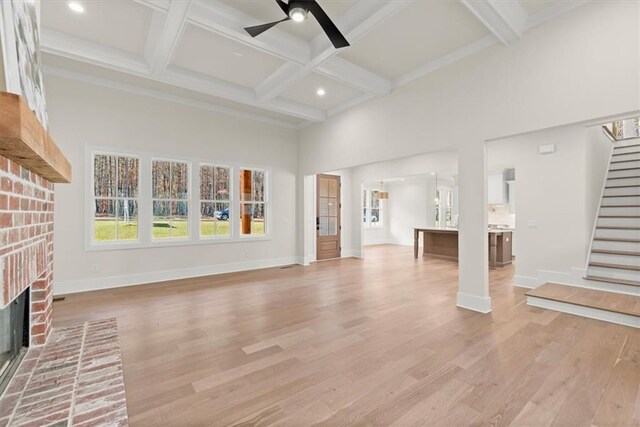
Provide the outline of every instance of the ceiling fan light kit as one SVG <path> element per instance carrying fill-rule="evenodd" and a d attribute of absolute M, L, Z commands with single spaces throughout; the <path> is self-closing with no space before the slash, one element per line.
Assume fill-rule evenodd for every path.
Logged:
<path fill-rule="evenodd" d="M 338 28 L 315 0 L 290 0 L 288 4 L 281 0 L 275 0 L 282 10 L 287 16 L 281 20 L 273 22 L 250 27 L 245 27 L 245 29 L 253 38 L 267 30 L 282 22 L 292 20 L 295 22 L 302 22 L 306 20 L 309 12 L 314 16 L 336 49 L 351 46 Z"/>

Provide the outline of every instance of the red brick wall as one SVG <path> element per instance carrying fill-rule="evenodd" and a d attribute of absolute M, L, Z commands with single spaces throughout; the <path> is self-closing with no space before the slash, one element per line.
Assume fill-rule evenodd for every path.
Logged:
<path fill-rule="evenodd" d="M 0 156 L 0 302 L 0 307 L 4 307 L 31 285 L 31 345 L 43 345 L 51 331 L 52 309 L 53 220 L 54 186 L 50 182 L 12 161 Z"/>

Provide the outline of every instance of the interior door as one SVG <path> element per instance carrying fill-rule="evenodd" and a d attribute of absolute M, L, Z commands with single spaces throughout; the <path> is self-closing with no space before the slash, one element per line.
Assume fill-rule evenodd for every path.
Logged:
<path fill-rule="evenodd" d="M 326 175 L 317 175 L 316 223 L 317 235 L 316 241 L 317 245 L 316 256 L 317 260 L 336 258 L 341 257 L 341 246 L 340 237 L 341 225 L 340 210 L 341 206 L 340 195 L 340 176 Z"/>

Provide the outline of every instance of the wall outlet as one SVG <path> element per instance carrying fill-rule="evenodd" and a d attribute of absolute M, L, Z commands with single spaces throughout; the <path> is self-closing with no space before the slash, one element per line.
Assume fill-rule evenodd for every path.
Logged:
<path fill-rule="evenodd" d="M 94 274 L 99 272 L 99 266 L 96 264 L 92 264 L 91 266 L 91 270 Z"/>
<path fill-rule="evenodd" d="M 536 220 L 529 220 L 528 223 L 528 229 L 538 229 L 538 225 Z"/>

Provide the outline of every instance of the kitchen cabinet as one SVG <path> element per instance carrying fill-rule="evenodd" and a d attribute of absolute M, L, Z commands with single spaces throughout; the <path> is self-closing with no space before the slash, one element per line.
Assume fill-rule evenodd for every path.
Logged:
<path fill-rule="evenodd" d="M 493 173 L 488 174 L 488 204 L 504 204 L 508 203 L 507 196 L 507 187 L 505 182 L 504 177 L 503 171 Z"/>

